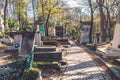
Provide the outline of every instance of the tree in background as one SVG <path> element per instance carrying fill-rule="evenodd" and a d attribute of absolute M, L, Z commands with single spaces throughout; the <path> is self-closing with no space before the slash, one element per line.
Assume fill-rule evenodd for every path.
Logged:
<path fill-rule="evenodd" d="M 58 19 L 59 17 L 59 19 L 63 16 L 59 13 L 61 13 L 60 10 L 61 10 L 60 5 L 60 0 L 40 0 L 40 2 L 37 8 L 38 14 L 39 19 L 44 23 L 46 36 L 48 36 L 48 28 L 50 17 L 52 19 L 53 16 L 55 21 L 56 17 Z"/>
<path fill-rule="evenodd" d="M 5 31 L 8 30 L 7 20 L 8 18 L 8 0 L 5 0 L 5 4 L 4 11 L 4 23 Z"/>
<path fill-rule="evenodd" d="M 15 8 L 14 13 L 17 15 L 20 27 L 19 31 L 20 30 L 24 29 L 23 28 L 22 25 L 24 21 L 27 21 L 27 17 L 28 19 L 26 12 L 25 13 L 25 9 L 27 5 L 27 4 L 26 0 L 17 0 L 15 4 L 16 5 Z"/>

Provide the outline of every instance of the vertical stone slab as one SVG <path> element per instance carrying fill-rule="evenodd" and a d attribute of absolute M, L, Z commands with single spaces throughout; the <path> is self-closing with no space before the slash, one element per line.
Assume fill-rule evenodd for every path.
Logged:
<path fill-rule="evenodd" d="M 40 27 L 41 26 L 37 25 L 37 30 L 35 34 L 35 45 L 41 46 L 41 36 L 40 31 Z"/>
<path fill-rule="evenodd" d="M 88 22 L 81 22 L 81 29 L 80 33 L 81 31 L 80 40 L 80 44 L 88 43 L 89 41 L 90 29 L 90 24 L 92 23 Z"/>
<path fill-rule="evenodd" d="M 33 37 L 35 37 L 35 33 L 33 32 L 26 32 L 22 33 L 22 40 L 19 51 L 19 55 L 31 55 L 29 54 L 33 51 L 35 42 L 35 38 Z"/>
<path fill-rule="evenodd" d="M 120 5 L 119 3 L 118 10 L 117 23 L 116 24 L 114 33 L 114 37 L 112 43 L 112 47 L 116 49 L 118 49 L 118 47 L 120 44 Z"/>
<path fill-rule="evenodd" d="M 49 27 L 48 32 L 49 34 L 48 35 L 52 37 L 55 36 L 56 36 L 55 29 L 54 27 Z"/>
<path fill-rule="evenodd" d="M 15 44 L 16 43 L 22 44 L 21 43 L 22 39 L 22 35 L 21 34 L 18 34 L 14 35 Z"/>

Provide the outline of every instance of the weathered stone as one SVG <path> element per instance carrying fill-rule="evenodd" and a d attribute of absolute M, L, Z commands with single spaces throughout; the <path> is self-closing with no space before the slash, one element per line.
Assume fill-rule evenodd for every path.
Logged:
<path fill-rule="evenodd" d="M 89 41 L 90 29 L 90 24 L 92 23 L 88 22 L 81 22 L 81 31 L 80 42 L 81 44 L 86 43 L 90 42 Z"/>
<path fill-rule="evenodd" d="M 117 22 L 115 28 L 113 41 L 112 42 L 112 47 L 118 49 L 120 48 L 118 48 L 120 45 L 120 3 L 118 7 L 118 11 Z"/>
<path fill-rule="evenodd" d="M 23 33 L 22 34 L 22 41 L 20 46 L 19 53 L 21 55 L 28 55 L 32 52 L 34 48 L 35 40 L 34 38 L 35 34 L 34 32 L 25 32 Z"/>
<path fill-rule="evenodd" d="M 43 45 L 48 46 L 57 46 L 57 42 L 53 41 L 43 41 Z"/>
<path fill-rule="evenodd" d="M 49 52 L 56 51 L 56 47 L 46 47 L 42 46 L 44 47 L 36 47 L 34 48 L 34 52 Z"/>
<path fill-rule="evenodd" d="M 56 26 L 56 36 L 61 37 L 63 37 L 63 26 Z"/>
<path fill-rule="evenodd" d="M 35 52 L 34 57 L 34 61 L 58 61 L 62 60 L 62 52 L 60 51 L 61 52 L 56 51 L 54 52 Z"/>
<path fill-rule="evenodd" d="M 40 28 L 38 24 L 37 26 L 37 30 L 35 34 L 35 45 L 41 46 L 42 45 L 41 42 L 41 35 L 39 30 Z"/>

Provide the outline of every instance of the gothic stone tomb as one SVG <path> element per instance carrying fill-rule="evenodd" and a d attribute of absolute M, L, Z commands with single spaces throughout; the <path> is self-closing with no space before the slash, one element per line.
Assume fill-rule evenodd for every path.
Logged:
<path fill-rule="evenodd" d="M 90 28 L 90 22 L 81 22 L 81 28 L 80 32 L 81 30 L 80 42 L 81 44 L 86 43 L 90 42 L 89 41 Z"/>

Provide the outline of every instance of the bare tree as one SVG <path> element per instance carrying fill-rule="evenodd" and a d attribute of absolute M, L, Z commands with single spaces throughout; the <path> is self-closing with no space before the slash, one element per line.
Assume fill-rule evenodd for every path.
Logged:
<path fill-rule="evenodd" d="M 5 4 L 4 11 L 4 22 L 5 30 L 9 29 L 8 28 L 7 22 L 8 10 L 8 0 L 5 0 Z"/>

